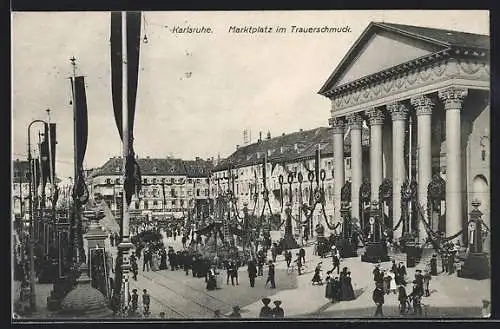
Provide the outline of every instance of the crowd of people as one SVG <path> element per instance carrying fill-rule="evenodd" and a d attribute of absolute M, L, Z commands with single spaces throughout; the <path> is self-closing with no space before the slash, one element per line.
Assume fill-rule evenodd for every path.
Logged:
<path fill-rule="evenodd" d="M 376 286 L 372 297 L 376 306 L 375 317 L 384 317 L 382 307 L 385 301 L 385 295 L 396 294 L 399 302 L 399 310 L 401 315 L 405 315 L 412 314 L 418 316 L 423 315 L 422 298 L 431 296 L 429 287 L 432 276 L 430 272 L 426 269 L 423 274 L 421 269 L 416 270 L 410 294 L 407 293 L 406 287 L 409 282 L 407 274 L 406 268 L 401 261 L 398 265 L 393 259 L 391 269 L 382 269 L 378 263 L 373 271 L 373 279 Z"/>

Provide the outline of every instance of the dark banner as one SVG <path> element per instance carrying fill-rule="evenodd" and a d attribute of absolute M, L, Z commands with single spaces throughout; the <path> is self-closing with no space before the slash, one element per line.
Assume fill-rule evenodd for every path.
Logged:
<path fill-rule="evenodd" d="M 76 177 L 73 192 L 73 199 L 78 200 L 82 204 L 88 203 L 89 195 L 88 189 L 85 183 L 83 172 L 83 163 L 87 147 L 88 133 L 88 115 L 86 94 L 84 76 L 76 76 L 73 82 L 73 88 L 75 119 L 75 135 L 76 140 L 75 144 L 76 148 L 76 153 L 78 176 Z"/>
<path fill-rule="evenodd" d="M 85 85 L 84 77 L 82 76 L 75 77 L 74 85 L 75 117 L 76 121 L 75 125 L 76 135 L 76 140 L 77 163 L 78 169 L 82 167 L 86 151 L 88 136 L 88 124 L 87 103 Z"/>
<path fill-rule="evenodd" d="M 315 153 L 315 174 L 316 182 L 319 186 L 320 180 L 320 160 L 321 162 L 320 151 L 319 146 L 318 146 Z"/>
<path fill-rule="evenodd" d="M 141 12 L 126 12 L 127 24 L 127 61 L 128 121 L 128 126 L 129 136 L 132 137 L 134 124 L 136 97 L 138 81 L 140 45 L 141 19 Z M 111 72 L 112 98 L 116 125 L 121 139 L 123 140 L 122 129 L 122 82 L 123 78 L 122 65 L 122 12 L 111 12 Z"/>
<path fill-rule="evenodd" d="M 135 157 L 133 149 L 133 133 L 137 88 L 138 80 L 140 44 L 141 20 L 141 12 L 126 12 L 127 54 L 127 94 L 128 116 L 128 125 L 127 129 L 129 136 L 129 153 L 126 157 L 125 176 L 125 180 L 124 184 L 126 201 L 129 205 L 133 194 L 138 194 L 141 188 L 141 178 L 140 169 Z M 122 84 L 123 80 L 122 53 L 122 12 L 111 12 L 111 73 L 112 97 L 115 120 L 120 137 L 123 142 L 122 111 L 122 99 L 123 91 Z"/>
<path fill-rule="evenodd" d="M 40 178 L 40 162 L 38 158 L 37 158 L 33 160 L 32 165 L 32 171 L 34 174 L 34 178 L 35 188 L 37 188 L 40 184 L 41 179 Z"/>
<path fill-rule="evenodd" d="M 40 147 L 41 168 L 42 174 L 42 186 L 45 186 L 46 182 L 52 182 L 51 177 L 51 171 L 55 175 L 55 170 L 56 148 L 56 124 L 51 122 L 50 127 L 50 139 L 51 145 L 49 149 L 49 125 L 44 123 L 44 139 L 41 144 Z M 52 164 L 52 170 L 50 164 L 49 150 L 51 150 Z"/>

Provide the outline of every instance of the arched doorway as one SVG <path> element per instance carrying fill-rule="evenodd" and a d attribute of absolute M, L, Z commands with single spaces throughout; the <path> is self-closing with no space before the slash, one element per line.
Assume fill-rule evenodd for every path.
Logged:
<path fill-rule="evenodd" d="M 478 175 L 474 177 L 472 184 L 472 198 L 469 203 L 474 200 L 478 200 L 481 204 L 479 209 L 483 214 L 482 218 L 485 224 L 490 228 L 490 191 L 487 179 L 484 175 Z M 490 242 L 489 235 L 484 242 L 484 248 L 489 251 L 489 240 Z"/>

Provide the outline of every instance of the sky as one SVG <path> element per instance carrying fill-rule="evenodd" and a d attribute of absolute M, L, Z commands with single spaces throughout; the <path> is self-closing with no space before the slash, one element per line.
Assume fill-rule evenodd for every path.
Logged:
<path fill-rule="evenodd" d="M 243 141 L 243 130 L 249 130 L 255 142 L 261 130 L 264 137 L 269 130 L 272 136 L 329 125 L 330 101 L 316 93 L 371 21 L 423 26 L 489 35 L 489 16 L 487 11 L 372 10 L 358 11 L 332 11 L 179 12 L 143 12 L 142 34 L 147 36 L 148 43 L 141 43 L 140 66 L 134 133 L 134 149 L 140 157 L 162 158 L 168 156 L 187 159 L 229 156 Z M 85 75 L 89 122 L 89 135 L 84 167 L 89 168 L 101 167 L 110 157 L 121 155 L 121 143 L 114 120 L 110 82 L 110 12 L 12 12 L 12 159 L 27 159 L 27 126 L 34 119 L 48 120 L 46 109 L 50 108 L 50 121 L 57 123 L 56 175 L 62 179 L 73 175 L 73 118 L 69 77 L 73 74 L 69 59 L 74 55 L 77 60 L 77 74 Z M 227 32 L 233 26 L 282 26 L 290 29 L 291 25 L 310 27 L 350 27 L 350 32 L 301 34 L 291 33 L 239 34 Z M 174 26 L 211 27 L 213 34 L 175 34 L 169 29 Z M 43 128 L 34 124 L 32 131 L 32 144 L 37 142 L 37 132 Z"/>

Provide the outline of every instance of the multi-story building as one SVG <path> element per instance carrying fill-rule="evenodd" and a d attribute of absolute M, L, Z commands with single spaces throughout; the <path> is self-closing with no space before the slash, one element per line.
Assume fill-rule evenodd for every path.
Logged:
<path fill-rule="evenodd" d="M 28 161 L 22 160 L 24 161 L 17 160 L 13 162 L 13 169 L 12 192 L 12 213 L 14 218 L 27 218 L 29 213 L 29 192 L 30 186 L 28 178 L 29 176 L 29 165 Z"/>
<path fill-rule="evenodd" d="M 315 129 L 291 133 L 272 138 L 269 133 L 266 139 L 259 138 L 257 142 L 237 148 L 235 152 L 216 166 L 213 170 L 211 192 L 213 196 L 230 189 L 235 193 L 237 208 L 241 215 L 245 203 L 252 213 L 259 217 L 263 210 L 265 214 L 269 214 L 269 210 L 265 208 L 262 195 L 263 187 L 263 166 L 264 158 L 267 157 L 266 183 L 268 191 L 272 214 L 281 214 L 286 204 L 290 199 L 290 186 L 287 180 L 289 172 L 297 173 L 291 185 L 292 212 L 294 216 L 299 216 L 301 204 L 308 203 L 311 190 L 311 185 L 308 179 L 308 170 L 314 170 L 316 149 L 320 148 L 320 168 L 325 170 L 326 174 L 323 182 L 325 194 L 325 207 L 328 221 L 333 224 L 333 201 L 335 180 L 333 176 L 334 161 L 333 156 L 332 129 L 325 127 L 315 128 Z M 344 163 L 347 170 L 347 181 L 350 176 L 350 142 L 349 135 L 346 135 L 346 143 Z M 325 225 L 321 208 L 317 207 L 313 215 L 312 228 L 318 223 Z M 363 132 L 363 157 L 368 157 L 367 149 L 369 145 L 368 127 Z M 299 172 L 304 177 L 301 185 L 298 180 Z M 279 181 L 280 174 L 284 178 L 282 186 Z M 312 185 L 312 190 L 316 188 L 315 180 Z M 257 192 L 257 203 L 254 197 Z"/>
<path fill-rule="evenodd" d="M 353 159 L 352 187 L 358 189 L 363 179 L 369 179 L 371 186 L 371 200 L 377 200 L 379 189 L 385 179 L 391 179 L 392 185 L 393 219 L 401 218 L 402 210 L 400 206 L 402 197 L 401 186 L 407 177 L 412 177 L 417 185 L 417 202 L 433 230 L 442 232 L 448 237 L 457 237 L 467 244 L 469 214 L 477 204 L 487 226 L 490 222 L 490 77 L 490 36 L 417 26 L 371 22 L 324 83 L 319 93 L 331 100 L 331 105 L 324 111 L 330 113 L 331 137 L 334 141 L 336 153 L 342 154 L 346 134 L 352 135 L 352 149 L 360 149 L 359 129 L 364 123 L 370 127 L 370 145 L 369 172 L 362 172 L 361 167 L 367 164 L 356 154 Z M 421 242 L 427 238 L 428 230 L 422 221 L 418 221 L 418 225 L 412 233 L 417 233 Z M 345 170 L 342 159 L 336 159 L 340 165 L 336 167 L 336 175 L 343 178 Z M 396 239 L 403 235 L 403 225 L 393 232 Z M 358 200 L 353 199 L 353 212 L 357 209 Z"/>
<path fill-rule="evenodd" d="M 29 204 L 30 182 L 29 177 L 34 173 L 30 173 L 30 168 L 28 160 L 17 160 L 13 162 L 12 194 L 12 215 L 15 219 L 21 217 L 28 221 L 29 218 Z M 52 194 L 50 181 L 45 184 L 45 205 L 50 206 Z M 40 179 L 36 179 L 39 184 L 31 193 L 37 193 L 39 201 L 42 194 L 41 188 Z M 60 184 L 60 179 L 55 176 L 55 183 Z M 38 205 L 33 204 L 33 208 Z M 39 171 L 37 171 L 38 175 Z"/>
<path fill-rule="evenodd" d="M 139 197 L 134 195 L 130 207 L 131 213 L 140 214 L 153 214 L 170 215 L 176 217 L 182 216 L 184 211 L 193 206 L 194 199 L 208 199 L 208 180 L 212 167 L 212 159 L 206 160 L 198 158 L 192 161 L 170 158 L 163 158 L 155 159 L 147 157 L 137 159 L 141 170 L 142 186 Z M 89 191 L 93 195 L 100 194 L 108 204 L 112 210 L 116 212 L 120 209 L 121 195 L 123 187 L 122 166 L 122 157 L 112 157 L 103 166 L 93 171 L 87 178 Z"/>

